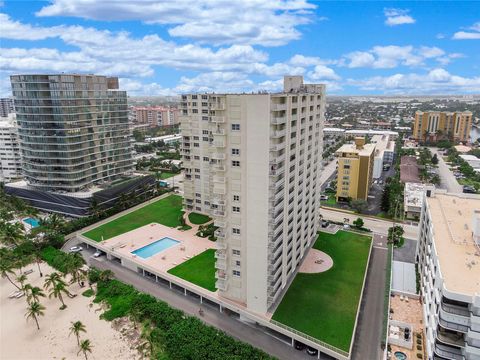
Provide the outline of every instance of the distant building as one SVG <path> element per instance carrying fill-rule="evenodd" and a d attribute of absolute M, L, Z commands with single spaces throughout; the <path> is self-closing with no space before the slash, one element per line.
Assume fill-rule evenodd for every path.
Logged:
<path fill-rule="evenodd" d="M 473 155 L 467 154 L 463 154 L 458 156 L 461 158 L 469 164 L 472 168 L 476 169 L 480 169 L 480 159 L 477 157 Z"/>
<path fill-rule="evenodd" d="M 0 117 L 8 117 L 9 114 L 15 112 L 14 103 L 14 102 L 13 98 L 0 98 Z"/>
<path fill-rule="evenodd" d="M 175 125 L 179 123 L 179 119 L 178 117 L 179 113 L 177 108 L 157 106 L 146 106 L 142 107 L 131 107 L 129 111 L 131 112 L 131 118 L 134 125 L 147 125 L 151 127 L 168 126 Z"/>
<path fill-rule="evenodd" d="M 336 196 L 337 200 L 346 201 L 347 199 L 358 200 L 367 200 L 369 190 L 372 184 L 375 149 L 375 144 L 365 144 L 365 138 L 356 138 L 354 144 L 345 144 L 338 149 L 335 154 L 337 158 L 338 169 L 337 180 L 337 192 Z"/>
<path fill-rule="evenodd" d="M 395 140 L 398 136 L 398 132 L 387 130 L 371 130 L 353 129 L 351 130 L 346 130 L 345 133 L 345 137 L 362 137 L 378 135 L 389 135 L 392 140 Z"/>
<path fill-rule="evenodd" d="M 417 141 L 428 142 L 435 142 L 439 140 L 446 139 L 456 142 L 470 142 L 470 134 L 472 126 L 472 112 L 468 111 L 460 112 L 447 112 L 431 111 L 427 112 L 417 111 L 415 114 L 415 119 L 413 131 L 413 136 Z"/>
<path fill-rule="evenodd" d="M 8 182 L 22 177 L 21 168 L 21 160 L 19 144 L 17 127 L 14 113 L 10 113 L 7 117 L 0 117 L 0 182 Z"/>
<path fill-rule="evenodd" d="M 421 183 L 412 183 L 406 182 L 404 190 L 404 212 L 406 218 L 413 218 L 420 219 L 425 193 L 429 196 L 434 189 L 434 185 L 429 185 Z"/>
<path fill-rule="evenodd" d="M 171 135 L 166 135 L 158 137 L 151 137 L 145 138 L 145 142 L 148 143 L 163 141 L 165 145 L 170 145 L 181 142 L 182 138 L 182 134 L 173 134 Z"/>
<path fill-rule="evenodd" d="M 446 194 L 436 191 L 425 195 L 419 227 L 420 231 L 416 256 L 418 263 L 420 285 L 427 359 L 457 359 L 472 360 L 480 358 L 480 212 L 480 199 L 476 196 Z"/>
<path fill-rule="evenodd" d="M 421 183 L 419 176 L 418 166 L 417 159 L 413 156 L 402 156 L 400 164 L 400 179 L 403 184 L 408 182 L 415 183 Z"/>
<path fill-rule="evenodd" d="M 374 179 L 380 178 L 382 176 L 383 168 L 385 164 L 392 164 L 394 159 L 395 146 L 395 142 L 391 140 L 389 135 L 374 135 L 370 141 L 376 145 L 374 161 L 373 176 Z"/>

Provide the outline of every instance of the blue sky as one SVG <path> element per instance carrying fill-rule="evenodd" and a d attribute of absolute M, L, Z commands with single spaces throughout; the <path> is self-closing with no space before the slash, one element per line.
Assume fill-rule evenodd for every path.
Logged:
<path fill-rule="evenodd" d="M 234 91 L 279 90 L 283 74 L 303 74 L 307 82 L 327 83 L 328 94 L 350 95 L 379 94 L 480 94 L 480 3 L 476 1 L 415 1 L 366 2 L 290 0 L 163 0 L 101 0 L 6 1 L 0 2 L 0 96 L 10 96 L 9 75 L 17 73 L 46 73 L 69 72 L 92 73 L 119 76 L 121 87 L 133 95 L 172 95 L 186 92 L 209 91 Z"/>

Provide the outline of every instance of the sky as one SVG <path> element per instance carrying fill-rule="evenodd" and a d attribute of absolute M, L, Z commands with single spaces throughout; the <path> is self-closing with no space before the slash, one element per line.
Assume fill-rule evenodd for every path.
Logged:
<path fill-rule="evenodd" d="M 480 1 L 386 1 L 234 0 L 58 0 L 44 1 L 0 0 L 0 96 L 11 96 L 9 76 L 13 74 L 34 73 L 90 73 L 120 77 L 120 87 L 133 96 L 174 95 L 195 92 L 225 92 L 276 91 L 281 89 L 284 75 L 303 75 L 307 83 L 326 83 L 329 95 L 401 95 L 444 94 L 480 94 Z"/>

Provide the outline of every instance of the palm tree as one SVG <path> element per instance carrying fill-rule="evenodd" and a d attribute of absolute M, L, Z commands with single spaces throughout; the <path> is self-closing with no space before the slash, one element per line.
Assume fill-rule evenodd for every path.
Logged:
<path fill-rule="evenodd" d="M 69 336 L 72 334 L 74 334 L 76 336 L 77 340 L 77 345 L 80 346 L 80 332 L 82 332 L 86 333 L 86 329 L 84 324 L 80 321 L 75 321 L 77 322 L 71 322 L 71 324 Z"/>
<path fill-rule="evenodd" d="M 24 229 L 22 223 L 16 223 L 12 224 L 3 222 L 0 227 L 0 241 L 4 244 L 9 246 L 13 245 L 17 245 L 23 241 L 24 237 Z"/>
<path fill-rule="evenodd" d="M 47 289 L 54 286 L 58 281 L 61 281 L 61 276 L 56 272 L 52 272 L 52 273 L 46 276 L 44 284 L 44 289 Z"/>
<path fill-rule="evenodd" d="M 85 271 L 81 269 L 85 263 L 85 262 L 82 257 L 82 256 L 77 253 L 78 254 L 73 254 L 69 255 L 68 260 L 66 265 L 67 273 L 71 275 L 72 279 L 71 278 L 71 283 L 78 282 L 79 285 L 81 285 L 81 281 L 85 279 Z"/>
<path fill-rule="evenodd" d="M 13 262 L 7 259 L 2 259 L 0 262 L 0 273 L 2 278 L 5 278 L 13 285 L 19 290 L 21 290 L 21 288 L 13 282 L 9 276 L 10 275 L 15 275 L 15 274 L 14 270 L 13 272 L 14 266 Z"/>
<path fill-rule="evenodd" d="M 104 282 L 111 280 L 114 276 L 114 274 L 112 270 L 105 270 L 101 272 L 99 276 L 99 279 Z"/>
<path fill-rule="evenodd" d="M 24 284 L 27 279 L 28 279 L 26 275 L 24 274 L 20 274 L 22 275 L 17 276 L 16 280 L 20 283 L 20 286 L 23 291 L 25 288 Z"/>
<path fill-rule="evenodd" d="M 86 360 L 88 360 L 87 355 L 87 353 L 91 353 L 92 351 L 92 347 L 90 343 L 90 340 L 86 339 L 80 342 L 79 349 L 77 356 L 81 351 L 84 355 Z"/>
<path fill-rule="evenodd" d="M 63 227 L 65 223 L 61 217 L 58 214 L 54 213 L 50 215 L 47 218 L 42 221 L 42 225 L 50 231 L 53 232 L 59 232 Z"/>
<path fill-rule="evenodd" d="M 69 294 L 68 290 L 64 281 L 60 280 L 54 284 L 49 294 L 49 298 L 53 297 L 57 298 L 61 301 L 62 305 L 60 308 L 61 311 L 67 307 L 63 299 L 62 293 L 67 294 Z"/>
<path fill-rule="evenodd" d="M 37 327 L 38 330 L 40 330 L 38 319 L 39 316 L 43 316 L 44 314 L 45 307 L 38 302 L 33 302 L 27 307 L 27 311 L 25 315 L 27 319 L 32 318 L 35 320 Z"/>
<path fill-rule="evenodd" d="M 30 284 L 26 284 L 24 288 L 27 297 L 27 301 L 28 303 L 35 302 L 39 302 L 39 298 L 41 297 L 45 297 L 45 295 L 41 288 L 37 287 L 32 287 L 32 285 Z"/>

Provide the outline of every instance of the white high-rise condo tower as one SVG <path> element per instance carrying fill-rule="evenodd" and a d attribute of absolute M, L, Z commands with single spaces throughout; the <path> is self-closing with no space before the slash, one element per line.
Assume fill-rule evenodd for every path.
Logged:
<path fill-rule="evenodd" d="M 323 129 L 325 106 L 325 86 L 318 84 L 303 84 L 303 76 L 285 76 L 284 81 L 284 91 L 279 93 L 231 94 L 194 94 L 182 96 L 181 111 L 182 152 L 185 170 L 184 195 L 184 206 L 186 210 L 210 214 L 215 219 L 217 241 L 216 262 L 216 284 L 221 296 L 241 303 L 253 312 L 266 313 L 288 284 L 306 252 L 316 239 L 320 201 L 320 179 Z"/>

